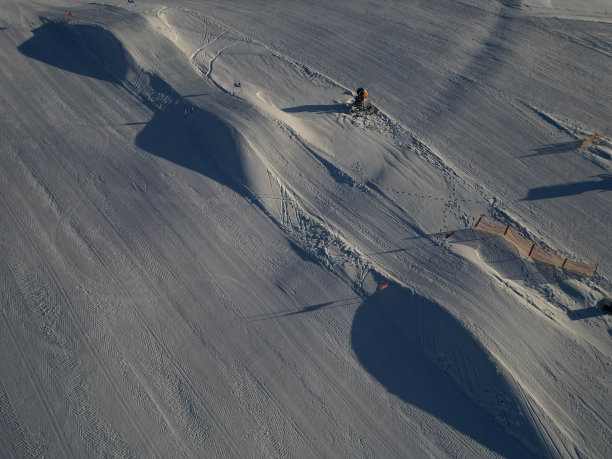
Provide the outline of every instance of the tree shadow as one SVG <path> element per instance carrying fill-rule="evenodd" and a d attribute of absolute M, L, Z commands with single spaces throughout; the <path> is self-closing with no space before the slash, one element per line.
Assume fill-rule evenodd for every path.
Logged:
<path fill-rule="evenodd" d="M 546 199 L 576 195 L 592 191 L 608 191 L 612 190 L 612 174 L 602 174 L 597 176 L 598 180 L 587 181 L 570 183 L 561 185 L 552 185 L 531 189 L 523 200 L 524 201 Z"/>
<path fill-rule="evenodd" d="M 535 429 L 529 423 L 511 387 L 489 355 L 465 328 L 438 304 L 394 284 L 366 300 L 356 312 L 352 327 L 352 348 L 363 367 L 393 394 L 405 402 L 419 408 L 491 450 L 506 457 L 526 457 L 546 455 L 547 451 Z"/>
<path fill-rule="evenodd" d="M 287 113 L 316 113 L 320 114 L 325 113 L 346 113 L 348 110 L 346 104 L 333 104 L 329 105 L 305 105 L 281 109 Z"/>
<path fill-rule="evenodd" d="M 577 150 L 580 146 L 582 142 L 578 140 L 576 141 L 561 143 L 542 146 L 537 148 L 529 151 L 533 151 L 536 153 L 520 156 L 517 158 L 523 158 L 562 153 Z"/>
<path fill-rule="evenodd" d="M 136 137 L 136 145 L 150 153 L 209 177 L 241 194 L 246 193 L 239 184 L 243 176 L 237 134 L 233 128 L 212 113 L 196 107 L 186 98 L 200 96 L 196 94 L 183 97 L 161 78 L 156 75 L 139 69 L 121 43 L 110 31 L 98 26 L 47 21 L 43 18 L 44 24 L 33 31 L 33 36 L 17 48 L 25 56 L 69 72 L 113 83 L 125 89 L 153 112 L 153 116 Z M 133 125 L 142 123 L 127 123 Z"/>

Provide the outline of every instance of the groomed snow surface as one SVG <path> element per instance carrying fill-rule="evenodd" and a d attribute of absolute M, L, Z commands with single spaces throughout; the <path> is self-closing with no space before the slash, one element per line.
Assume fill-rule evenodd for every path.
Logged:
<path fill-rule="evenodd" d="M 612 348 L 612 317 L 601 309 L 601 300 L 612 296 L 612 143 L 610 135 L 582 149 L 581 140 L 612 125 L 612 4 L 606 0 L 453 1 L 277 0 L 209 0 L 80 2 L 0 0 L 0 457 L 612 457 L 612 406 L 609 394 Z M 596 276 L 585 276 L 529 260 L 503 239 L 472 228 L 480 216 L 511 226 L 544 249 L 580 262 L 599 264 Z M 369 117 L 349 116 L 347 106 L 358 86 L 365 86 L 378 112 Z"/>

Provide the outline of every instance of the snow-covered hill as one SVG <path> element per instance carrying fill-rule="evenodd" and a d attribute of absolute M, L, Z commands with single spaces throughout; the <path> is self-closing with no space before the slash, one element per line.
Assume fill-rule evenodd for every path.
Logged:
<path fill-rule="evenodd" d="M 0 455 L 5 456 L 374 457 L 609 457 L 612 407 L 607 398 L 612 347 L 610 317 L 596 304 L 611 295 L 612 145 L 609 135 L 582 149 L 581 140 L 611 125 L 612 11 L 608 2 L 552 1 L 286 1 L 62 2 L 52 0 L 30 3 L 2 0 L 0 12 L 0 149 L 0 250 L 1 290 Z M 472 229 L 480 215 L 512 226 L 528 239 L 564 257 L 599 265 L 596 276 L 585 276 L 530 260 L 501 238 Z M 369 118 L 348 115 L 348 107 L 358 86 L 366 87 L 378 112 Z"/>

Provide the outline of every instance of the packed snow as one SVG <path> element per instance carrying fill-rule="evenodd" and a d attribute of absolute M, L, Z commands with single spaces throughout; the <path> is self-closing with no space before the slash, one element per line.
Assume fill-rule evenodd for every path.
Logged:
<path fill-rule="evenodd" d="M 612 317 L 602 306 L 612 295 L 612 133 L 582 147 L 583 140 L 612 126 L 612 4 L 607 0 L 547 0 L 297 1 L 207 0 L 78 2 L 0 0 L 0 150 L 3 158 L 0 173 L 0 457 L 612 457 L 612 403 L 608 400 L 612 357 Z M 512 227 L 536 245 L 567 259 L 598 265 L 593 277 L 532 260 L 502 238 L 473 228 L 480 216 Z M 348 110 L 359 86 L 367 88 L 375 114 L 356 118 Z"/>

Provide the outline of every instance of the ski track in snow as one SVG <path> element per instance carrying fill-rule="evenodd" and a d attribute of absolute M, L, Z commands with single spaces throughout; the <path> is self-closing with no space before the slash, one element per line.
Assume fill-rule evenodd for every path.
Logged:
<path fill-rule="evenodd" d="M 16 62 L 27 78 L 8 71 L 0 80 L 7 92 L 0 96 L 7 115 L 1 122 L 6 169 L 0 176 L 2 218 L 2 298 L 3 358 L 10 364 L 0 376 L 0 421 L 8 435 L 0 446 L 7 455 L 47 454 L 77 457 L 86 453 L 118 455 L 308 456 L 363 455 L 388 456 L 607 456 L 610 406 L 606 401 L 610 344 L 606 318 L 570 321 L 580 299 L 594 301 L 612 291 L 606 274 L 588 279 L 527 261 L 504 243 L 469 229 L 481 213 L 507 222 L 540 245 L 558 251 L 532 207 L 526 214 L 441 150 L 440 142 L 430 142 L 380 107 L 373 117 L 356 119 L 343 112 L 351 90 L 339 82 L 221 20 L 212 18 L 185 0 L 186 8 L 138 4 L 135 10 L 94 4 L 78 8 L 69 22 L 57 8 L 37 22 L 34 7 L 16 7 L 22 16 L 22 30 L 0 30 L 13 45 L 0 53 L 1 63 Z M 591 133 L 586 126 L 481 83 L 488 95 L 515 108 L 528 123 L 541 123 L 575 140 Z M 605 138 L 578 157 L 609 174 L 611 144 Z M 428 392 L 415 385 L 407 361 L 434 387 L 447 386 L 449 395 Z M 491 42 L 476 61 L 506 56 Z M 24 401 L 20 381 L 33 389 L 36 397 Z M 442 238 L 451 229 L 458 233 L 451 245 Z M 389 291 L 374 292 L 383 281 L 390 281 Z M 556 154 L 552 146 L 533 155 Z M 423 395 L 412 399 L 404 385 Z M 381 371 L 379 360 L 393 370 Z"/>

